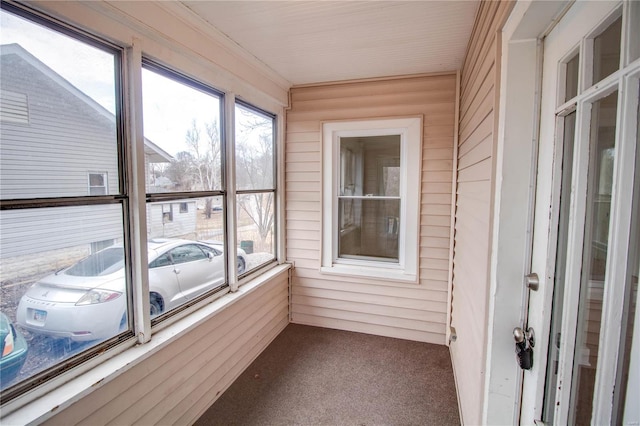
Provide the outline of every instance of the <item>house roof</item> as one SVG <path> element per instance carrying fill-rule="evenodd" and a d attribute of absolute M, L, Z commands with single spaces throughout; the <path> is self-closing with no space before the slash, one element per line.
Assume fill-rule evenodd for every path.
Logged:
<path fill-rule="evenodd" d="M 0 45 L 0 56 L 11 55 L 17 55 L 27 63 L 38 71 L 52 80 L 60 87 L 79 99 L 101 116 L 110 121 L 115 121 L 115 116 L 92 98 L 80 90 L 33 55 L 21 46 L 15 43 L 13 44 Z M 161 163 L 170 162 L 173 158 L 171 155 L 145 137 L 145 153 L 149 161 L 153 163 Z"/>
<path fill-rule="evenodd" d="M 219 32 L 294 85 L 314 84 L 324 82 L 453 71 L 461 69 L 479 2 L 474 0 L 440 1 L 428 0 L 402 1 L 213 1 L 183 0 L 180 4 L 196 19 L 208 25 L 212 32 Z"/>

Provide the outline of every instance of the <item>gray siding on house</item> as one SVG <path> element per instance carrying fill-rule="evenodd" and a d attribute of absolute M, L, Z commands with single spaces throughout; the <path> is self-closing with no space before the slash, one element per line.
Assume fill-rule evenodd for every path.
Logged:
<path fill-rule="evenodd" d="M 7 53 L 7 47 L 3 45 L 1 58 L 2 76 L 0 90 L 26 95 L 29 124 L 6 121 L 1 122 L 0 191 L 1 199 L 47 197 L 78 196 L 89 195 L 88 173 L 93 172 L 107 173 L 109 193 L 118 193 L 117 142 L 115 120 L 87 105 L 86 101 L 72 93 L 25 59 L 25 54 Z"/>
<path fill-rule="evenodd" d="M 287 259 L 295 262 L 292 286 L 292 322 L 444 344 L 446 327 L 451 219 L 451 205 L 456 78 L 455 74 L 442 75 L 295 88 L 291 89 L 291 108 L 287 114 L 285 153 L 286 245 Z M 419 285 L 351 277 L 320 274 L 321 252 L 321 199 L 322 177 L 321 167 L 322 121 L 415 116 L 423 114 L 423 137 L 420 228 L 409 232 L 419 232 Z"/>
<path fill-rule="evenodd" d="M 457 340 L 450 346 L 459 395 L 460 408 L 465 424 L 480 424 L 482 420 L 482 411 L 486 354 L 487 309 L 489 298 L 489 267 L 494 178 L 494 153 L 497 137 L 497 114 L 499 79 L 500 44 L 497 32 L 505 20 L 512 6 L 511 2 L 481 2 L 461 74 L 461 87 L 458 158 L 453 281 L 452 326 L 456 328 Z"/>
<path fill-rule="evenodd" d="M 196 201 L 174 201 L 163 203 L 155 203 L 147 205 L 147 225 L 149 238 L 163 237 L 172 238 L 185 238 L 196 239 L 197 215 Z M 163 208 L 169 208 L 170 205 L 172 216 L 170 221 L 163 219 Z M 180 212 L 181 204 L 186 204 L 187 212 Z"/>
<path fill-rule="evenodd" d="M 17 45 L 1 47 L 1 90 L 3 98 L 21 99 L 27 103 L 21 111 L 28 116 L 22 120 L 11 119 L 0 122 L 0 195 L 2 199 L 16 199 L 85 196 L 89 195 L 89 173 L 102 173 L 107 175 L 107 189 L 109 193 L 118 193 L 118 174 L 116 126 L 112 115 L 97 105 L 88 105 L 92 101 Z M 65 248 L 74 248 L 95 242 L 122 239 L 122 207 L 117 205 L 54 208 L 0 211 L 1 250 L 0 257 L 4 259 Z"/>

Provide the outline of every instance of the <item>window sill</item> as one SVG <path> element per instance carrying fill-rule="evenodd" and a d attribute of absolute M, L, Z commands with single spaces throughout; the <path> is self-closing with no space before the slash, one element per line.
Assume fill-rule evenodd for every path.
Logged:
<path fill-rule="evenodd" d="M 334 264 L 331 266 L 324 266 L 320 268 L 320 272 L 324 274 L 369 278 L 385 281 L 389 281 L 418 284 L 417 274 L 413 273 L 408 273 L 402 269 L 363 266 L 363 265 Z"/>
<path fill-rule="evenodd" d="M 235 293 L 228 293 L 175 322 L 153 333 L 153 337 L 150 342 L 124 349 L 122 352 L 103 360 L 96 366 L 39 397 L 34 398 L 33 394 L 28 393 L 10 402 L 2 408 L 2 424 L 33 424 L 41 423 L 47 420 L 102 386 L 124 374 L 129 370 L 203 323 L 209 320 L 223 310 L 242 299 L 278 275 L 289 269 L 291 265 L 282 264 L 265 271 L 258 277 L 246 282 Z M 64 374 L 58 378 L 65 382 Z M 122 345 L 132 345 L 131 340 Z"/>

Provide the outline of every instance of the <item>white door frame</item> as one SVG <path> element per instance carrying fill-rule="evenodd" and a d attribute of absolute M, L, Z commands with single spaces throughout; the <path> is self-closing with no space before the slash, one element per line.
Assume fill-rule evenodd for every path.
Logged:
<path fill-rule="evenodd" d="M 541 2 L 527 0 L 516 3 L 501 34 L 502 40 L 500 64 L 500 92 L 498 118 L 498 138 L 495 156 L 495 190 L 490 269 L 490 284 L 486 372 L 483 405 L 483 424 L 518 424 L 520 414 L 520 391 L 522 384 L 522 371 L 516 363 L 513 327 L 524 325 L 529 294 L 525 286 L 525 275 L 531 272 L 531 256 L 533 221 L 533 207 L 536 203 L 536 183 L 538 148 L 538 124 L 540 97 L 542 38 L 567 7 L 570 1 Z M 542 336 L 546 331 L 536 329 L 536 334 Z M 550 186 L 550 182 L 539 182 L 542 186 Z M 538 339 L 537 346 L 545 339 Z M 550 174 L 541 178 L 551 178 Z"/>
<path fill-rule="evenodd" d="M 492 241 L 486 370 L 482 420 L 484 424 L 520 424 L 520 413 L 526 413 L 521 420 L 526 423 L 540 417 L 546 371 L 546 359 L 550 321 L 546 320 L 533 323 L 537 337 L 534 355 L 534 369 L 524 372 L 516 366 L 512 329 L 525 323 L 529 302 L 543 310 L 539 318 L 551 318 L 552 283 L 556 245 L 552 209 L 559 207 L 552 202 L 557 197 L 558 185 L 554 184 L 553 176 L 559 167 L 554 161 L 558 156 L 556 143 L 537 145 L 538 133 L 542 76 L 542 40 L 551 30 L 571 5 L 573 1 L 542 2 L 526 0 L 516 3 L 502 32 L 502 56 L 500 60 L 500 96 L 498 122 L 498 138 L 495 155 L 495 189 Z M 532 265 L 540 280 L 540 288 L 537 292 L 525 290 L 524 275 L 532 271 Z M 539 247 L 547 247 L 546 252 L 532 253 L 534 209 L 537 229 L 549 229 L 534 236 Z M 520 400 L 524 374 L 534 390 L 535 396 Z M 537 173 L 537 160 L 546 172 Z"/>

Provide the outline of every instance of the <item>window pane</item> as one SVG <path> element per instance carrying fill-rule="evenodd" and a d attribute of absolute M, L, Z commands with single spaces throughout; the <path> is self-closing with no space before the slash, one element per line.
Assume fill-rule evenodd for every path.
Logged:
<path fill-rule="evenodd" d="M 565 82 L 565 96 L 564 103 L 575 97 L 578 93 L 579 62 L 579 52 L 573 58 L 568 61 L 566 65 Z"/>
<path fill-rule="evenodd" d="M 275 188 L 274 179 L 274 119 L 240 105 L 236 105 L 235 112 L 236 176 L 236 186 L 238 190 L 262 190 Z"/>
<path fill-rule="evenodd" d="M 620 17 L 604 31 L 594 39 L 593 85 L 619 69 L 620 63 L 622 17 Z"/>
<path fill-rule="evenodd" d="M 7 354 L 2 357 L 2 388 L 6 388 L 39 372 L 55 365 L 85 349 L 128 329 L 127 316 L 127 287 L 124 268 L 123 231 L 123 216 L 122 205 L 108 205 L 10 210 L 0 211 L 0 283 L 2 294 L 0 298 L 2 341 Z M 11 358 L 17 362 L 15 368 L 4 371 Z M 13 342 L 13 350 L 6 346 L 8 339 Z M 24 350 L 28 345 L 28 354 L 24 357 Z M 8 337 L 9 330 L 14 337 Z"/>
<path fill-rule="evenodd" d="M 149 278 L 151 309 L 152 317 L 182 305 L 210 291 L 218 288 L 226 283 L 224 248 L 224 239 L 223 196 L 215 197 L 193 198 L 147 203 L 147 224 L 149 243 Z"/>
<path fill-rule="evenodd" d="M 400 154 L 401 148 L 400 135 L 390 135 L 386 136 L 354 137 L 340 137 L 340 196 L 400 196 Z"/>
<path fill-rule="evenodd" d="M 394 262 L 398 262 L 399 257 L 398 246 L 398 238 L 400 226 L 400 199 L 391 200 L 377 199 L 370 200 L 364 199 L 339 199 L 339 222 L 341 226 L 339 232 L 339 258 L 347 258 L 368 259 Z"/>
<path fill-rule="evenodd" d="M 634 377 L 634 363 L 636 367 L 640 360 L 638 348 L 638 338 L 639 334 L 637 329 L 640 325 L 640 317 L 638 313 L 638 287 L 640 272 L 640 127 L 638 125 L 636 139 L 636 153 L 635 176 L 632 207 L 630 239 L 628 248 L 629 258 L 626 278 L 622 328 L 616 383 L 614 403 L 614 419 L 613 424 L 624 424 L 625 419 L 629 423 L 624 414 L 631 412 L 630 406 L 636 406 L 637 402 L 633 402 L 634 386 L 637 390 L 637 369 Z M 637 113 L 637 122 L 640 123 L 640 108 Z M 634 343 L 634 333 L 636 348 L 632 350 Z M 633 356 L 635 360 L 632 364 Z"/>
<path fill-rule="evenodd" d="M 87 170 L 103 170 L 109 181 L 100 186 L 105 193 L 115 194 L 119 192 L 115 83 L 116 56 L 82 42 L 30 22 L 2 10 L 0 14 L 2 33 L 0 88 L 0 118 L 2 151 L 0 157 L 0 198 L 11 199 L 93 195 L 87 184 Z"/>
<path fill-rule="evenodd" d="M 142 71 L 143 95 L 143 112 L 145 145 L 146 185 L 148 193 L 157 193 L 220 190 L 222 186 L 222 168 L 220 118 L 221 98 L 214 94 L 203 91 L 144 67 Z"/>
<path fill-rule="evenodd" d="M 589 185 L 587 199 L 587 220 L 585 224 L 585 237 L 583 251 L 583 264 L 581 281 L 578 332 L 576 338 L 573 387 L 575 406 L 574 418 L 577 424 L 589 424 L 591 419 L 593 394 L 598 357 L 603 298 L 605 283 L 609 234 L 609 224 L 614 166 L 616 153 L 615 140 L 617 101 L 617 92 L 594 103 L 592 107 L 590 145 L 590 163 L 589 170 L 595 171 Z"/>
<path fill-rule="evenodd" d="M 270 192 L 263 193 L 237 194 L 237 239 L 240 246 L 239 257 L 244 257 L 246 264 L 243 272 L 247 272 L 275 259 L 274 193 Z M 240 264 L 238 268 L 239 273 L 243 268 Z"/>

